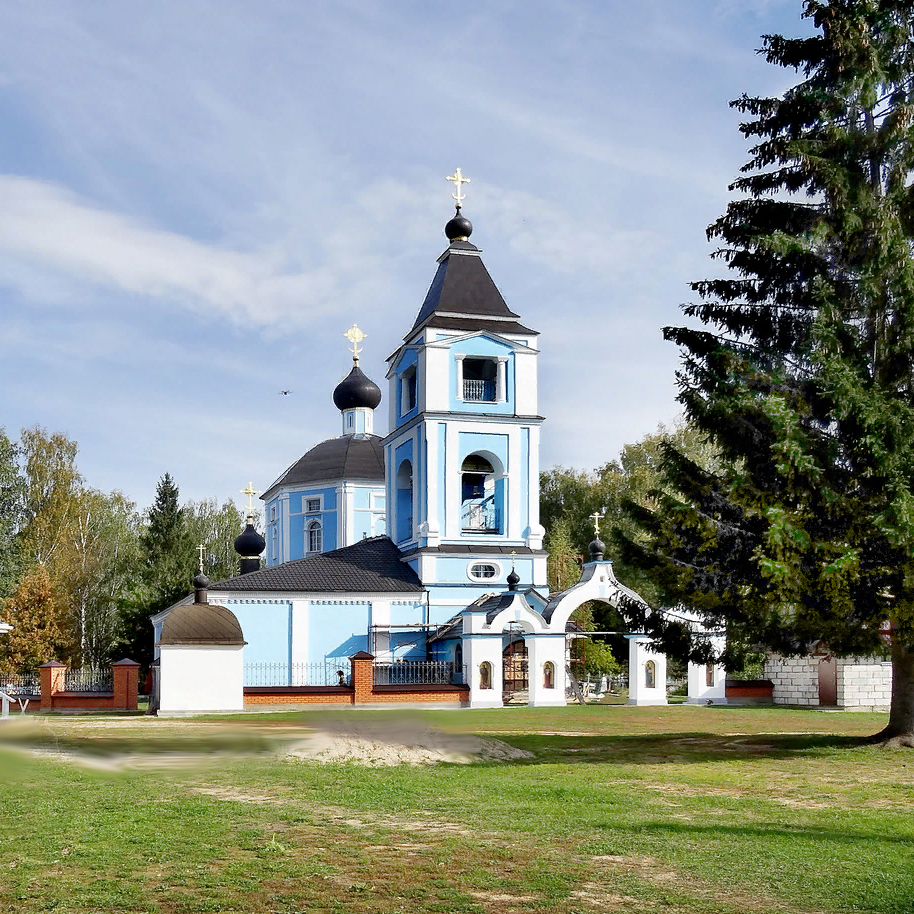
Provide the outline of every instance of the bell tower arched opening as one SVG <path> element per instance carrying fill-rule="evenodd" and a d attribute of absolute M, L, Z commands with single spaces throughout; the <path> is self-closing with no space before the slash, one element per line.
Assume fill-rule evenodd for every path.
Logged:
<path fill-rule="evenodd" d="M 395 532 L 397 543 L 407 540 L 412 536 L 413 528 L 413 470 L 411 462 L 407 459 L 402 461 L 398 467 L 396 479 L 396 527 Z"/>
<path fill-rule="evenodd" d="M 499 534 L 504 532 L 504 483 L 503 474 L 500 469 L 493 465 L 493 461 L 483 454 L 475 453 L 466 457 L 461 466 L 461 529 L 463 533 Z"/>

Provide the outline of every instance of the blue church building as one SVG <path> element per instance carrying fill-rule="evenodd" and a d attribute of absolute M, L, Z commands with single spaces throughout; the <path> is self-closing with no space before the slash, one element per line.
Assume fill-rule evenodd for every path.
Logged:
<path fill-rule="evenodd" d="M 470 237 L 473 225 L 461 213 L 458 182 L 457 212 L 444 228 L 448 241 L 426 295 L 401 345 L 388 357 L 387 386 L 388 435 L 375 435 L 375 413 L 382 401 L 381 389 L 359 369 L 360 332 L 356 326 L 347 335 L 353 343 L 353 369 L 332 393 L 341 417 L 341 434 L 313 447 L 264 490 L 265 537 L 250 524 L 236 542 L 244 573 L 210 585 L 210 600 L 232 610 L 246 638 L 245 664 L 339 664 L 358 651 L 369 651 L 379 661 L 442 659 L 467 667 L 476 704 L 501 704 L 501 655 L 536 635 L 540 684 L 553 691 L 541 703 L 564 704 L 565 622 L 554 632 L 542 616 L 549 602 L 542 526 L 539 521 L 540 425 L 537 392 L 538 334 L 507 306 Z M 157 641 L 170 609 L 153 618 Z"/>

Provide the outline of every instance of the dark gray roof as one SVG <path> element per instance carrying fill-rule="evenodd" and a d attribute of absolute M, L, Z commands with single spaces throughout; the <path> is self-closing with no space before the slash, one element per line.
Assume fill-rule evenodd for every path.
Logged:
<path fill-rule="evenodd" d="M 439 267 L 409 335 L 424 325 L 466 331 L 487 330 L 497 332 L 534 333 L 517 321 L 519 316 L 509 309 L 479 255 L 479 249 L 468 241 L 453 241 L 439 260 Z"/>
<path fill-rule="evenodd" d="M 329 552 L 297 560 L 211 584 L 209 589 L 220 591 L 271 591 L 317 593 L 420 593 L 424 591 L 421 581 L 412 569 L 400 561 L 401 552 L 388 536 L 380 536 Z"/>
<path fill-rule="evenodd" d="M 385 477 L 382 439 L 374 435 L 352 435 L 329 439 L 313 447 L 294 464 L 261 496 L 262 501 L 268 499 L 276 489 L 282 486 L 301 485 L 325 481 L 356 479 L 383 481 Z"/>
<path fill-rule="evenodd" d="M 499 594 L 492 594 L 481 597 L 472 603 L 467 609 L 473 612 L 486 612 L 486 622 L 491 623 L 498 613 L 512 605 L 516 596 L 516 592 L 508 592 Z"/>
<path fill-rule="evenodd" d="M 166 618 L 159 641 L 159 645 L 245 645 L 241 628 L 234 614 L 228 608 L 215 604 L 201 603 L 176 606 Z"/>

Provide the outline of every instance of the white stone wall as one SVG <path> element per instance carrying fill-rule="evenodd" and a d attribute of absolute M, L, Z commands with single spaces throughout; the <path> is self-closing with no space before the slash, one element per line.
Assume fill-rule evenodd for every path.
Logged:
<path fill-rule="evenodd" d="M 891 663 L 874 658 L 838 659 L 837 682 L 838 705 L 842 708 L 868 710 L 888 710 L 891 698 L 892 670 Z"/>
<path fill-rule="evenodd" d="M 887 710 L 891 696 L 891 664 L 875 658 L 837 658 L 837 705 L 842 708 L 868 710 Z M 773 702 L 779 705 L 815 707 L 819 706 L 819 658 L 811 656 L 787 658 L 776 655 L 769 655 L 765 667 L 765 677 L 774 683 Z"/>
<path fill-rule="evenodd" d="M 160 656 L 160 715 L 225 711 L 241 711 L 244 707 L 243 684 L 243 646 L 189 645 L 162 645 Z"/>
<path fill-rule="evenodd" d="M 774 704 L 798 706 L 819 706 L 818 684 L 819 659 L 811 656 L 786 658 L 779 655 L 768 655 L 765 666 L 765 678 L 771 680 L 774 685 L 773 698 Z"/>

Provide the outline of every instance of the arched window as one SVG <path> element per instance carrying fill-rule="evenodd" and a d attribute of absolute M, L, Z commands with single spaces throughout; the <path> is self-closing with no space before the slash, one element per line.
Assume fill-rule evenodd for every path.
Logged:
<path fill-rule="evenodd" d="M 555 669 L 554 665 L 550 660 L 543 665 L 543 684 L 545 689 L 553 689 L 555 686 Z"/>
<path fill-rule="evenodd" d="M 463 656 L 462 643 L 458 642 L 455 647 L 454 658 L 454 682 L 464 682 L 463 673 Z"/>
<path fill-rule="evenodd" d="M 407 460 L 403 460 L 398 468 L 396 480 L 396 533 L 397 541 L 401 542 L 410 538 L 413 532 L 413 472 L 411 462 Z"/>
<path fill-rule="evenodd" d="M 645 665 L 645 688 L 655 688 L 656 676 L 655 661 L 648 661 Z"/>
<path fill-rule="evenodd" d="M 322 552 L 322 526 L 320 521 L 314 520 L 307 526 L 307 552 L 310 554 Z"/>
<path fill-rule="evenodd" d="M 487 661 L 483 661 L 479 667 L 479 688 L 482 690 L 492 689 L 492 665 Z"/>
<path fill-rule="evenodd" d="M 463 532 L 476 533 L 500 533 L 502 529 L 502 516 L 504 481 L 488 459 L 480 454 L 471 454 L 461 464 L 461 515 Z"/>

